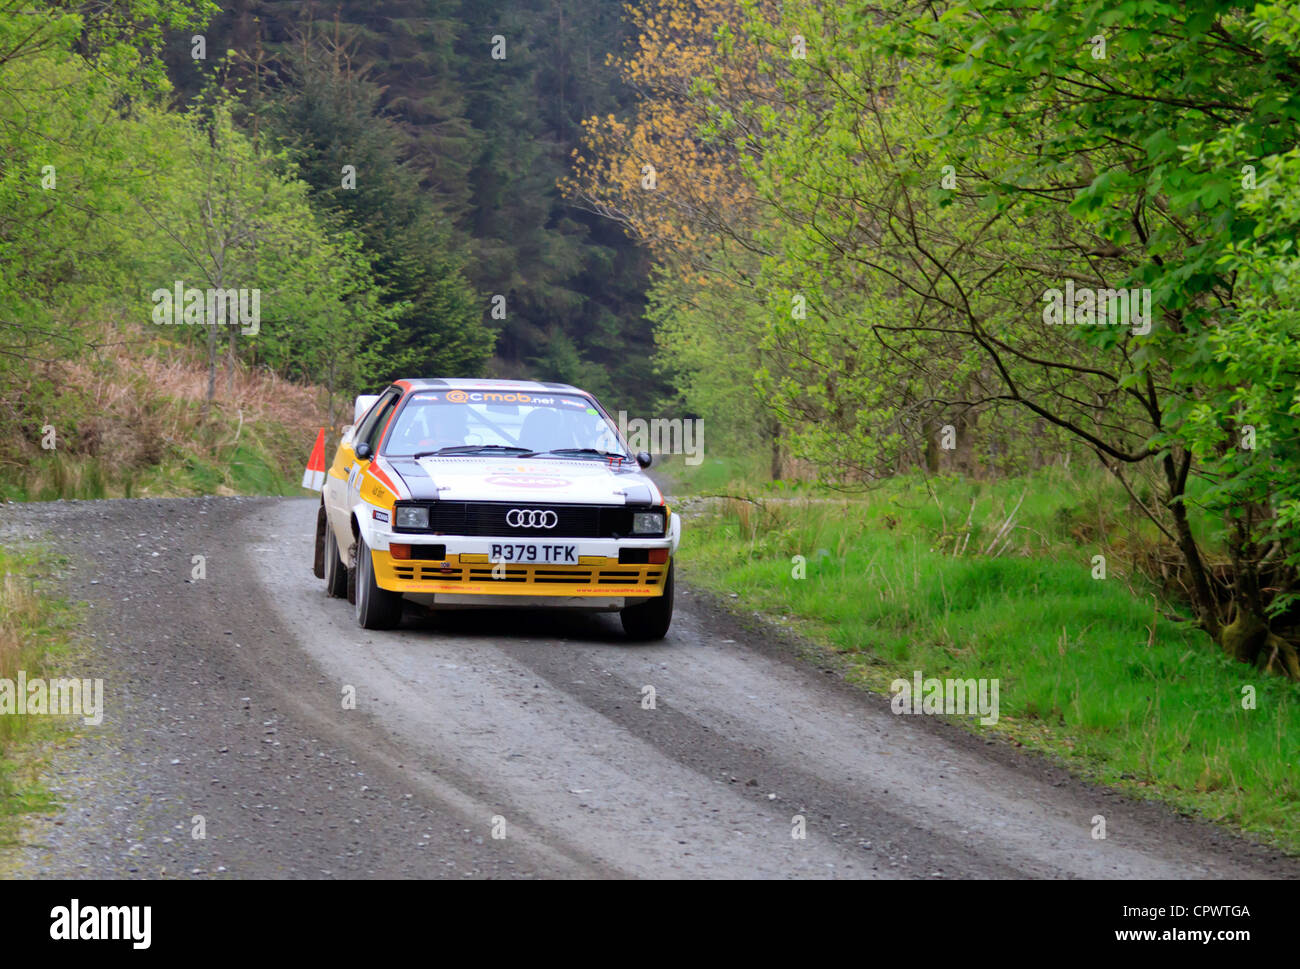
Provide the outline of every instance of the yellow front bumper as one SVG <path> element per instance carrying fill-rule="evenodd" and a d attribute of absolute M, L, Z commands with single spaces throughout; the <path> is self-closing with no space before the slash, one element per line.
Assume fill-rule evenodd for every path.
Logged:
<path fill-rule="evenodd" d="M 374 550 L 372 554 L 376 581 L 380 588 L 403 593 L 442 593 L 541 596 L 606 597 L 650 597 L 662 595 L 669 564 L 619 564 L 618 559 L 602 556 L 579 556 L 579 565 L 527 564 L 490 564 L 486 554 L 448 555 L 446 560 L 394 559 L 389 552 Z"/>

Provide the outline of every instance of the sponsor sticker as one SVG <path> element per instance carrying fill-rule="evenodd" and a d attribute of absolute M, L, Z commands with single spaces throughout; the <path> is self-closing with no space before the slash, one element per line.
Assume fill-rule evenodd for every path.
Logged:
<path fill-rule="evenodd" d="M 444 397 L 445 401 L 450 403 L 493 404 L 520 404 L 536 407 L 540 406 L 553 407 L 564 405 L 584 410 L 595 415 L 595 410 L 587 406 L 587 402 L 566 397 L 537 396 L 521 391 L 469 391 L 457 389 L 447 392 Z M 437 400 L 436 396 L 427 398 Z"/>

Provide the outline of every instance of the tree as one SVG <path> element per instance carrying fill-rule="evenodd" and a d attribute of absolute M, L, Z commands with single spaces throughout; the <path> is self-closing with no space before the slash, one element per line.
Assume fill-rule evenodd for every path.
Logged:
<path fill-rule="evenodd" d="M 468 249 L 447 216 L 421 188 L 417 171 L 399 157 L 403 138 L 396 123 L 379 109 L 380 90 L 352 67 L 351 56 L 341 43 L 308 29 L 285 57 L 274 94 L 256 108 L 264 112 L 278 138 L 289 146 L 297 170 L 311 186 L 313 202 L 354 231 L 373 257 L 375 274 L 385 290 L 385 302 L 397 311 L 395 330 L 382 348 L 381 368 L 375 379 L 393 379 L 413 373 L 473 376 L 481 373 L 496 338 L 484 321 L 484 304 L 466 280 Z"/>
<path fill-rule="evenodd" d="M 1240 285 L 1229 255 L 1257 244 L 1251 206 L 1238 204 L 1242 163 L 1259 164 L 1296 144 L 1298 108 L 1286 94 L 1296 83 L 1294 13 L 1265 5 L 1248 19 L 1226 4 L 1054 4 L 950 4 L 938 17 L 932 3 L 870 11 L 786 3 L 780 24 L 752 17 L 752 32 L 772 50 L 793 31 L 810 37 L 807 60 L 772 57 L 764 65 L 780 78 L 784 104 L 810 106 L 767 117 L 763 153 L 747 169 L 781 219 L 771 221 L 769 275 L 811 285 L 811 277 L 831 273 L 832 289 L 857 292 L 872 310 L 866 329 L 882 348 L 873 377 L 900 371 L 946 406 L 1012 405 L 1086 444 L 1127 487 L 1135 474 L 1152 471 L 1160 488 L 1158 503 L 1137 502 L 1178 547 L 1198 621 L 1229 654 L 1299 676 L 1293 640 L 1278 609 L 1293 598 L 1295 546 L 1277 529 L 1276 493 L 1255 492 L 1250 512 L 1242 512 L 1229 481 L 1256 488 L 1263 480 L 1250 460 L 1232 456 L 1243 387 L 1226 372 L 1220 333 L 1240 314 Z M 1149 327 L 1052 327 L 1043 300 L 1065 284 L 1091 290 L 1136 290 L 1155 306 Z M 1223 536 L 1232 567 L 1212 571 L 1193 521 L 1196 502 L 1230 523 Z M 826 353 L 817 362 L 816 393 L 832 394 L 846 371 Z M 941 379 L 957 359 L 974 359 L 974 369 L 954 382 Z M 1219 425 L 1216 444 L 1207 437 L 1206 405 Z M 868 425 L 879 426 L 877 407 L 869 400 Z M 1274 450 L 1268 460 L 1290 465 L 1290 457 Z M 1104 49 L 1123 69 L 1098 59 Z"/>
<path fill-rule="evenodd" d="M 719 113 L 743 111 L 756 91 L 767 89 L 757 72 L 757 51 L 737 39 L 732 28 L 742 17 L 739 4 L 667 0 L 659 3 L 625 8 L 636 37 L 627 56 L 615 60 L 624 82 L 639 93 L 629 117 L 606 114 L 586 118 L 582 143 L 572 154 L 573 175 L 563 183 L 567 194 L 589 210 L 617 224 L 656 258 L 658 267 L 650 296 L 649 318 L 654 322 L 662 372 L 670 376 L 677 392 L 667 401 L 701 416 L 743 451 L 761 443 L 772 449 L 774 471 L 779 468 L 780 428 L 764 416 L 767 409 L 753 376 L 774 363 L 763 355 L 764 319 L 769 310 L 754 288 L 761 248 L 754 239 L 757 215 L 752 186 L 741 170 L 739 158 L 754 146 L 717 134 L 715 105 Z"/>
<path fill-rule="evenodd" d="M 314 114 L 288 113 L 277 133 L 307 152 L 299 158 L 310 169 L 314 150 L 349 150 L 360 142 L 353 135 L 387 137 L 395 159 L 416 181 L 392 205 L 430 206 L 437 239 L 422 234 L 392 243 L 408 260 L 399 267 L 383 246 L 376 250 L 387 286 L 414 305 L 402 332 L 435 313 L 459 313 L 450 271 L 458 268 L 475 295 L 475 310 L 497 336 L 492 360 L 474 365 L 478 340 L 465 328 L 464 364 L 442 364 L 440 372 L 476 372 L 480 366 L 499 376 L 526 376 L 537 359 L 560 360 L 549 348 L 559 332 L 577 350 L 562 378 L 580 382 L 600 372 L 625 402 L 648 407 L 665 386 L 653 369 L 654 344 L 644 314 L 648 259 L 612 225 L 569 204 L 558 188 L 584 116 L 617 108 L 630 96 L 604 58 L 620 46 L 625 30 L 618 7 L 605 0 L 538 0 L 522 5 L 512 0 L 330 0 L 312 5 L 313 36 L 347 52 L 350 72 L 369 81 L 371 116 L 387 120 L 353 132 L 353 125 L 320 89 L 307 92 L 299 42 L 301 5 L 280 0 L 234 0 L 208 28 L 210 50 L 234 49 L 236 56 L 225 71 L 226 85 L 248 101 L 252 128 L 264 118 L 255 101 L 305 96 L 315 105 Z M 420 309 L 425 285 L 401 291 L 424 244 L 448 256 L 444 306 L 435 301 Z M 196 96 L 200 86 L 187 49 L 172 47 L 172 75 L 188 99 Z M 452 331 L 445 327 L 431 335 L 418 328 L 408 336 L 413 350 L 442 345 Z M 327 180 L 311 182 L 337 202 L 338 164 L 322 155 L 331 165 Z M 504 319 L 487 315 L 496 297 L 504 298 Z M 491 56 L 499 36 L 501 58 Z"/>

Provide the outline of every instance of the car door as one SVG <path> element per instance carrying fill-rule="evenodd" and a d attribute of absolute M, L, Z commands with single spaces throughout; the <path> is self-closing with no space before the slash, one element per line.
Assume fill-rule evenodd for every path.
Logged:
<path fill-rule="evenodd" d="M 356 459 L 355 446 L 361 442 L 377 439 L 402 393 L 401 388 L 393 387 L 384 392 L 356 426 L 349 444 L 342 444 L 340 458 L 346 476 L 342 481 L 331 477 L 326 486 L 326 501 L 328 514 L 340 549 L 345 551 L 351 546 L 350 513 L 358 498 L 359 478 L 369 461 Z"/>

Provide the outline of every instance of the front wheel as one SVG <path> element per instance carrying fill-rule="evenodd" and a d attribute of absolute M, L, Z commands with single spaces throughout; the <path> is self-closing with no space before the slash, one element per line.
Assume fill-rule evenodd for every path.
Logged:
<path fill-rule="evenodd" d="M 362 538 L 358 538 L 356 560 L 353 571 L 355 575 L 355 612 L 358 624 L 363 628 L 376 630 L 393 628 L 400 622 L 402 614 L 402 597 L 400 593 L 380 588 L 376 581 L 371 550 Z"/>
<path fill-rule="evenodd" d="M 673 612 L 674 566 L 670 564 L 662 595 L 633 606 L 625 607 L 620 613 L 620 619 L 628 639 L 639 641 L 657 640 L 664 638 L 670 626 Z"/>

